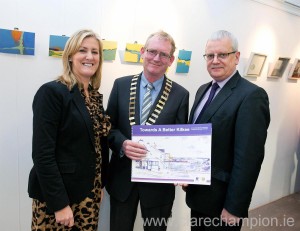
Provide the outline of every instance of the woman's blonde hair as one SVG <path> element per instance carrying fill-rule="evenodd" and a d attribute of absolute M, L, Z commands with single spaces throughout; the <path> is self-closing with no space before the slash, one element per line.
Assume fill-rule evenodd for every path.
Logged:
<path fill-rule="evenodd" d="M 78 51 L 82 43 L 85 38 L 92 37 L 96 39 L 98 41 L 99 45 L 99 65 L 97 70 L 93 76 L 91 78 L 90 83 L 93 88 L 93 89 L 98 90 L 100 87 L 102 75 L 103 52 L 103 48 L 101 40 L 99 35 L 94 32 L 94 31 L 86 29 L 84 29 L 76 32 L 69 38 L 65 46 L 64 51 L 62 56 L 63 66 L 63 72 L 61 76 L 59 76 L 57 80 L 67 85 L 68 89 L 71 90 L 75 84 L 78 84 L 79 88 L 83 88 L 82 84 L 76 77 L 73 72 L 71 59 L 74 54 Z"/>

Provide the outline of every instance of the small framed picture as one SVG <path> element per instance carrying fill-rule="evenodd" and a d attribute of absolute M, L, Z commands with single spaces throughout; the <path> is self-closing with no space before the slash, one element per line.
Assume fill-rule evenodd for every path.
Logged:
<path fill-rule="evenodd" d="M 278 78 L 282 77 L 289 63 L 290 59 L 289 57 L 279 57 L 274 64 L 273 68 L 272 68 L 270 73 L 269 73 L 268 77 L 274 78 Z"/>
<path fill-rule="evenodd" d="M 287 78 L 292 79 L 300 79 L 300 59 L 298 59 L 296 58 L 291 68 L 289 73 L 289 77 Z"/>
<path fill-rule="evenodd" d="M 267 56 L 268 55 L 256 53 L 252 52 L 248 61 L 245 71 L 245 76 L 250 77 L 258 77 L 260 76 L 266 60 Z"/>

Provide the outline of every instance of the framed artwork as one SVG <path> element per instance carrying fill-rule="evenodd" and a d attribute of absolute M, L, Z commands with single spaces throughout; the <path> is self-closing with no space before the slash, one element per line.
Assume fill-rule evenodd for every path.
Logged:
<path fill-rule="evenodd" d="M 49 42 L 49 56 L 54 57 L 61 58 L 64 50 L 65 46 L 66 43 L 69 38 L 68 36 L 64 36 L 50 35 Z"/>
<path fill-rule="evenodd" d="M 19 31 L 18 29 L 10 30 L 4 29 L 0 29 L 0 52 L 3 53 L 15 54 L 24 55 L 34 55 L 35 49 L 35 33 L 29 32 Z"/>
<path fill-rule="evenodd" d="M 116 41 L 112 41 L 102 40 L 103 48 L 103 59 L 106 61 L 111 61 L 115 60 L 117 48 L 117 43 Z"/>
<path fill-rule="evenodd" d="M 292 79 L 300 79 L 300 59 L 298 59 L 296 58 L 291 68 L 289 73 L 289 77 L 287 78 Z"/>
<path fill-rule="evenodd" d="M 141 55 L 140 51 L 143 46 L 143 44 L 133 43 L 134 44 L 127 43 L 126 46 L 124 57 L 124 61 L 128 62 L 137 63 L 142 63 Z"/>
<path fill-rule="evenodd" d="M 189 71 L 190 64 L 192 52 L 193 51 L 179 50 L 178 58 L 177 62 L 176 73 L 188 73 Z"/>
<path fill-rule="evenodd" d="M 282 77 L 289 63 L 290 59 L 289 57 L 279 57 L 276 61 L 268 76 L 269 77 L 273 78 L 277 78 Z"/>
<path fill-rule="evenodd" d="M 258 77 L 260 76 L 266 60 L 267 56 L 268 55 L 256 53 L 252 52 L 248 61 L 245 71 L 245 76 L 252 77 Z"/>

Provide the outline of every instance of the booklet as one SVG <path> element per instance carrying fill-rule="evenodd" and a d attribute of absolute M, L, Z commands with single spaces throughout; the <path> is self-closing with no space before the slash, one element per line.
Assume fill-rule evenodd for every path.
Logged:
<path fill-rule="evenodd" d="M 132 126 L 132 140 L 144 144 L 148 151 L 146 157 L 138 161 L 132 161 L 132 169 L 131 180 L 135 182 L 179 183 L 186 184 L 193 184 L 210 185 L 211 179 L 211 143 L 212 127 L 210 123 L 208 124 L 187 124 L 165 125 L 136 125 Z"/>

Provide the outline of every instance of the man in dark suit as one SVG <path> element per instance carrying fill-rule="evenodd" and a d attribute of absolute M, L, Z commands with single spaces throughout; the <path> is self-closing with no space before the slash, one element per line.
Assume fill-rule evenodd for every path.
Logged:
<path fill-rule="evenodd" d="M 241 230 L 242 218 L 247 217 L 252 195 L 260 170 L 264 155 L 264 147 L 267 135 L 267 129 L 269 125 L 270 119 L 268 95 L 265 90 L 242 78 L 236 68 L 239 61 L 240 53 L 238 50 L 238 43 L 236 39 L 230 32 L 224 31 L 216 31 L 207 42 L 204 57 L 207 63 L 207 69 L 213 81 L 200 86 L 196 94 L 194 104 L 191 110 L 189 123 L 212 123 L 211 176 L 211 185 L 207 186 L 201 185 L 190 185 L 184 188 L 186 191 L 186 203 L 191 209 L 191 230 L 196 231 L 202 230 L 209 231 L 216 230 L 220 231 L 225 230 Z M 204 106 L 210 94 L 212 86 L 217 84 L 215 95 L 209 106 Z"/>
<path fill-rule="evenodd" d="M 107 112 L 111 119 L 112 128 L 108 138 L 110 147 L 112 151 L 112 155 L 109 168 L 109 177 L 107 189 L 110 195 L 111 212 L 110 231 L 132 231 L 137 213 L 137 208 L 139 201 L 144 222 L 144 230 L 155 231 L 162 231 L 166 230 L 167 224 L 167 220 L 170 216 L 175 194 L 175 188 L 173 184 L 146 183 L 141 182 L 137 183 L 131 182 L 131 166 L 132 160 L 139 160 L 145 157 L 147 151 L 144 146 L 131 140 L 131 126 L 134 125 L 144 124 L 148 125 L 155 124 L 182 124 L 187 123 L 188 115 L 188 106 L 189 94 L 187 90 L 165 76 L 165 72 L 174 60 L 175 43 L 172 36 L 162 31 L 149 35 L 145 45 L 141 50 L 141 55 L 143 59 L 143 72 L 137 75 L 119 78 L 115 80 L 108 103 Z M 150 92 L 152 105 L 149 114 L 145 116 L 144 110 L 142 105 L 148 84 L 152 86 Z M 163 222 L 160 224 L 148 223 L 151 222 Z M 144 116 L 146 121 L 142 121 Z"/>

